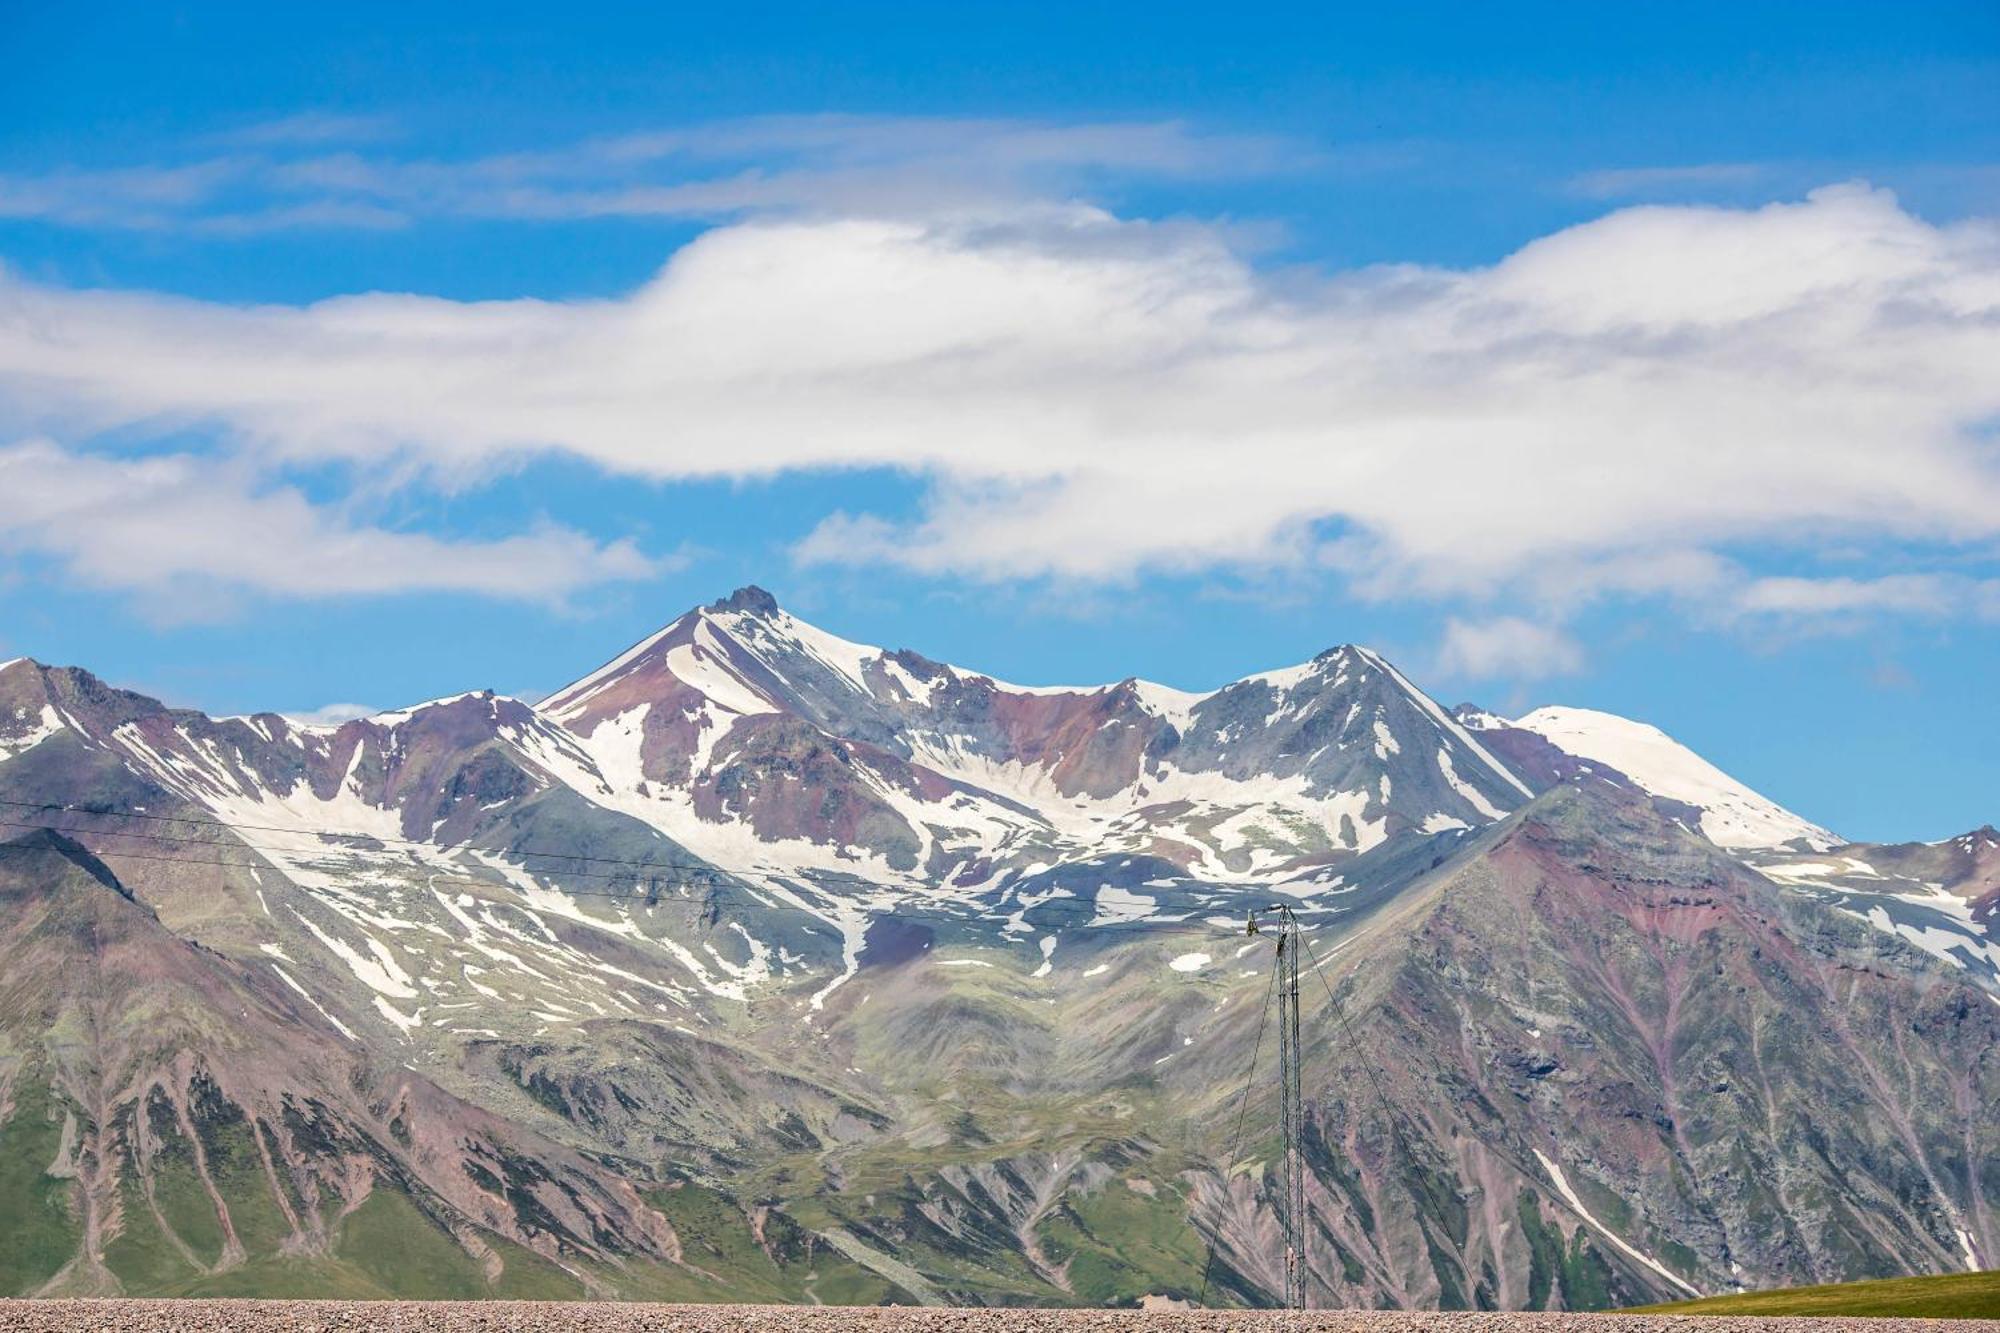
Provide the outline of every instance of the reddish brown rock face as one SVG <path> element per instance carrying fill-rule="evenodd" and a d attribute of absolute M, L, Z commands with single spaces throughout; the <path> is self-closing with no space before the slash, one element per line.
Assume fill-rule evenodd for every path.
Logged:
<path fill-rule="evenodd" d="M 1525 799 L 1527 789 L 1459 726 L 1377 658 L 1359 649 L 1332 650 L 1302 667 L 1242 681 L 1209 695 L 1187 695 L 1131 680 L 1100 688 L 1061 690 L 1017 688 L 919 656 L 846 643 L 798 621 L 754 589 L 691 613 L 545 703 L 544 710 L 617 769 L 634 738 L 647 798 L 686 801 L 704 824 L 745 824 L 763 841 L 847 845 L 904 869 L 989 864 L 996 872 L 1063 859 L 1136 853 L 1222 873 L 1304 871 L 1362 853 L 1386 839 L 1484 825 Z M 699 824 L 680 830 L 701 841 Z"/>
<path fill-rule="evenodd" d="M 712 822 L 744 821 L 765 841 L 796 839 L 833 846 L 884 850 L 892 865 L 906 869 L 915 864 L 915 843 L 903 818 L 871 791 L 871 783 L 906 779 L 905 774 L 884 774 L 881 768 L 908 768 L 888 755 L 868 755 L 830 738 L 797 720 L 774 714 L 749 718 L 730 735 L 725 752 L 694 787 L 695 811 Z"/>
<path fill-rule="evenodd" d="M 1074 691 L 1020 688 L 916 655 L 842 642 L 748 590 L 691 613 L 539 706 L 478 692 L 325 728 L 173 710 L 72 669 L 0 667 L 0 800 L 72 836 L 0 851 L 0 1204 L 35 1220 L 53 1264 L 17 1290 L 163 1290 L 335 1272 L 371 1252 L 498 1293 L 527 1270 L 571 1293 L 1013 1302 L 1193 1293 L 1213 1241 L 1215 1294 L 1258 1302 L 1280 1287 L 1266 1084 L 1239 1098 L 1268 980 L 1269 938 L 1243 934 L 1246 914 L 1292 904 L 1314 944 L 1304 1032 L 1312 1271 L 1323 1299 L 1356 1305 L 1588 1307 L 1724 1287 L 1957 1267 L 2000 1251 L 1994 972 L 1985 962 L 2000 889 L 2000 840 L 1990 829 L 1938 844 L 1719 847 L 1700 832 L 1709 813 L 1476 709 L 1455 720 L 1375 654 L 1349 647 L 1198 695 L 1137 681 Z"/>
<path fill-rule="evenodd" d="M 622 1252 L 669 1260 L 679 1252 L 673 1229 L 614 1172 L 443 1091 L 414 1073 L 376 1068 L 366 1049 L 267 969 L 249 969 L 174 935 L 95 858 L 61 836 L 37 834 L 0 860 L 0 1031 L 75 1035 L 16 1047 L 4 1071 L 9 1100 L 71 1107 L 64 1166 L 72 1173 L 83 1240 L 72 1289 L 117 1288 L 102 1255 L 122 1237 L 159 1230 L 196 1260 L 222 1271 L 276 1245 L 303 1256 L 330 1253 L 340 1218 L 378 1190 L 401 1194 L 446 1225 L 473 1226 L 551 1257 Z M 532 1211 L 511 1203 L 499 1180 L 528 1171 L 540 1182 Z M 142 1202 L 173 1190 L 187 1207 L 162 1213 Z"/>

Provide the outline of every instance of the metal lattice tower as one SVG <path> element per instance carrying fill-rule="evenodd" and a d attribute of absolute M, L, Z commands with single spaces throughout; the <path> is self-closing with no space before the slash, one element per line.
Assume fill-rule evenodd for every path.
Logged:
<path fill-rule="evenodd" d="M 1300 1008 L 1300 959 L 1303 949 L 1298 923 L 1289 908 L 1278 906 L 1280 920 L 1276 961 L 1279 1004 L 1281 1133 L 1283 1148 L 1283 1180 L 1284 1202 L 1281 1220 L 1284 1242 L 1285 1305 L 1291 1309 L 1305 1309 L 1307 1302 L 1305 1179 L 1308 1170 L 1303 1153 L 1304 1116 L 1301 1079 L 1302 1059 Z"/>

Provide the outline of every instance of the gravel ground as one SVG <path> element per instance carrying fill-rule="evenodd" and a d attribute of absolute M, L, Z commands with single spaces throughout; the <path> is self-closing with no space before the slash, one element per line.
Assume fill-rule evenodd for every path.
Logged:
<path fill-rule="evenodd" d="M 1175 1312 L 710 1306 L 611 1303 L 57 1300 L 0 1300 L 0 1333 L 368 1333 L 539 1333 L 543 1330 L 586 1330 L 590 1333 L 983 1333 L 1337 1333 L 1733 1333 L 1947 1333 L 1995 1333 L 2000 1321 L 1783 1317 L 1762 1318 L 1649 1315 L 1321 1312 L 1305 1314 L 1205 1311 Z"/>

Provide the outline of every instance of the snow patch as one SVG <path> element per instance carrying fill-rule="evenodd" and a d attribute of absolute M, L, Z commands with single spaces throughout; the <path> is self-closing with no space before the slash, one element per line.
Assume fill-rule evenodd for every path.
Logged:
<path fill-rule="evenodd" d="M 393 728 L 411 720 L 420 713 L 430 709 L 452 705 L 468 699 L 486 697 L 497 705 L 501 696 L 488 696 L 485 691 L 474 690 L 429 700 L 403 708 L 379 712 L 368 715 L 365 720 L 385 728 Z"/>
<path fill-rule="evenodd" d="M 1536 1149 L 1533 1154 L 1555 1184 L 1558 1191 L 1577 1215 L 1602 1234 L 1627 1255 L 1692 1296 L 1699 1297 L 1701 1292 L 1669 1270 L 1657 1260 L 1641 1251 L 1609 1229 L 1587 1209 L 1568 1181 L 1560 1166 Z"/>
<path fill-rule="evenodd" d="M 351 1041 L 359 1041 L 354 1033 L 330 1013 L 302 986 L 281 967 L 273 963 L 273 970 L 286 984 L 303 998 L 333 1026 Z"/>
<path fill-rule="evenodd" d="M 920 707 L 929 707 L 936 687 L 935 682 L 919 679 L 894 658 L 884 656 L 880 662 L 882 669 L 904 692 L 914 704 Z"/>
<path fill-rule="evenodd" d="M 396 1026 L 406 1035 L 424 1024 L 420 1012 L 412 1016 L 406 1016 L 380 996 L 374 998 L 374 1005 L 384 1018 Z"/>
<path fill-rule="evenodd" d="M 1058 937 L 1052 934 L 1041 938 L 1040 945 L 1043 961 L 1031 975 L 1036 978 L 1044 977 L 1052 973 L 1052 957 L 1058 943 Z"/>
<path fill-rule="evenodd" d="M 1193 711 L 1208 695 L 1184 691 L 1150 681 L 1135 679 L 1132 683 L 1133 692 L 1142 708 L 1172 725 L 1184 735 L 1191 725 Z"/>
<path fill-rule="evenodd" d="M 1475 788 L 1461 778 L 1457 772 L 1447 749 L 1441 747 L 1437 753 L 1437 761 L 1440 772 L 1449 786 L 1479 813 L 1490 820 L 1504 819 L 1504 812 L 1493 805 Z"/>
<path fill-rule="evenodd" d="M 1100 887 L 1096 899 L 1096 911 L 1089 925 L 1097 926 L 1148 920 L 1158 900 L 1150 896 L 1134 893 L 1116 886 L 1105 885 Z"/>
<path fill-rule="evenodd" d="M 715 704 L 737 714 L 750 715 L 775 712 L 773 705 L 728 665 L 727 655 L 704 624 L 697 630 L 694 643 L 674 646 L 666 655 L 665 662 L 669 671 L 681 682 L 699 691 Z"/>
<path fill-rule="evenodd" d="M 341 940 L 322 931 L 314 922 L 303 916 L 297 917 L 322 945 L 344 961 L 357 978 L 380 996 L 402 999 L 415 999 L 418 994 L 408 973 L 401 968 L 390 951 L 371 935 L 363 936 L 374 958 L 365 958 L 356 950 Z"/>
<path fill-rule="evenodd" d="M 4 762 L 25 753 L 66 728 L 62 715 L 53 707 L 45 703 L 41 708 L 39 718 L 35 725 L 21 735 L 0 739 L 0 762 Z"/>

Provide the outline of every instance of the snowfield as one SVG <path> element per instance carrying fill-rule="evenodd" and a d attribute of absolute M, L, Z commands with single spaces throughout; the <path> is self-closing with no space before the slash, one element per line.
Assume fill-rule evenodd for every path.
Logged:
<path fill-rule="evenodd" d="M 1801 840 L 1814 849 L 1827 850 L 1843 840 L 1754 792 L 1651 725 L 1592 710 L 1566 707 L 1544 707 L 1515 720 L 1512 725 L 1537 733 L 1567 753 L 1613 767 L 1649 793 L 1699 807 L 1703 834 L 1725 848 L 1770 848 Z"/>

